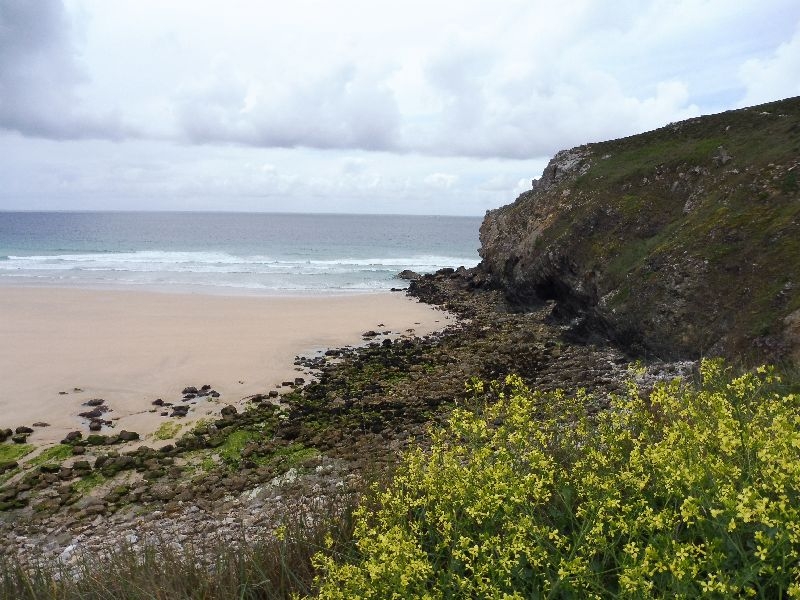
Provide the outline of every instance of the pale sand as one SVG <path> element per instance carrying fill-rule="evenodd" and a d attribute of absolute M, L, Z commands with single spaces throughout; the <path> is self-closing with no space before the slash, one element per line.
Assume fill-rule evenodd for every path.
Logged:
<path fill-rule="evenodd" d="M 222 395 L 218 402 L 200 400 L 185 421 L 214 415 L 226 404 L 241 405 L 244 397 L 269 391 L 284 381 L 300 376 L 293 363 L 296 355 L 315 355 L 319 349 L 364 343 L 360 335 L 367 330 L 388 330 L 401 335 L 411 328 L 420 336 L 445 326 L 448 315 L 396 293 L 322 297 L 233 297 L 129 291 L 101 291 L 61 288 L 0 288 L 0 428 L 47 422 L 50 427 L 37 427 L 29 439 L 33 443 L 53 443 L 63 438 L 68 431 L 79 430 L 88 435 L 88 422 L 76 414 L 89 409 L 82 404 L 91 398 L 103 398 L 112 411 L 103 416 L 114 421 L 114 429 L 103 428 L 107 434 L 124 429 L 146 435 L 170 418 L 151 412 L 156 397 L 179 405 L 183 387 L 209 384 Z"/>

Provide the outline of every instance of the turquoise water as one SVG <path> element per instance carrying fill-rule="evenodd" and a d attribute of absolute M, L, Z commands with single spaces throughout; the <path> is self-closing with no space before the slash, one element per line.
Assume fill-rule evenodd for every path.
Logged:
<path fill-rule="evenodd" d="M 0 283 L 60 285 L 95 288 L 108 286 L 220 293 L 335 293 L 384 290 L 405 285 L 394 276 L 404 268 L 426 273 L 445 267 L 474 266 L 477 262 L 479 217 L 208 213 L 0 212 Z"/>

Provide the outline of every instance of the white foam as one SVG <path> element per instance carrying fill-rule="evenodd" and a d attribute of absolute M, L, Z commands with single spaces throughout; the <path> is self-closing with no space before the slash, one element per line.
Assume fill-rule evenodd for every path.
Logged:
<path fill-rule="evenodd" d="M 423 273 L 432 272 L 444 267 L 473 266 L 479 262 L 473 258 L 438 255 L 418 255 L 406 257 L 347 257 L 327 259 L 294 257 L 279 258 L 262 255 L 239 256 L 224 252 L 200 251 L 169 251 L 147 250 L 131 252 L 66 253 L 62 254 L 21 256 L 11 255 L 0 261 L 0 277 L 26 277 L 76 283 L 106 283 L 127 285 L 204 286 L 258 290 L 373 290 L 386 289 L 399 285 L 394 277 L 397 272 L 408 269 Z"/>

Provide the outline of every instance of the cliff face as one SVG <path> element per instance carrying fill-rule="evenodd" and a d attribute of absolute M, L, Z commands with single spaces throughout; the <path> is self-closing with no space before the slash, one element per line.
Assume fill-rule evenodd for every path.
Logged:
<path fill-rule="evenodd" d="M 596 333 L 616 339 L 634 350 L 667 358 L 721 354 L 751 361 L 792 359 L 800 364 L 800 97 L 764 105 L 675 123 L 655 131 L 623 139 L 586 145 L 556 154 L 530 192 L 523 193 L 513 204 L 488 212 L 481 228 L 481 269 L 522 308 L 547 299 L 556 300 L 555 314 L 572 323 L 574 329 L 586 336 Z"/>

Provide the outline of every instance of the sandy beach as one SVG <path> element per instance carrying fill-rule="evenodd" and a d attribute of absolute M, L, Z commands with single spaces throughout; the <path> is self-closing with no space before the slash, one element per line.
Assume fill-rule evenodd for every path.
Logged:
<path fill-rule="evenodd" d="M 35 427 L 29 441 L 39 444 L 59 441 L 68 431 L 79 430 L 88 433 L 88 420 L 78 416 L 89 399 L 102 398 L 111 411 L 102 416 L 114 424 L 103 433 L 123 430 L 135 431 L 146 437 L 168 419 L 152 402 L 158 398 L 180 405 L 184 387 L 209 385 L 221 395 L 219 399 L 197 399 L 185 421 L 213 415 L 227 404 L 241 405 L 245 397 L 275 389 L 283 382 L 304 375 L 294 368 L 295 355 L 314 355 L 323 349 L 363 343 L 361 334 L 368 330 L 391 331 L 393 336 L 429 333 L 446 325 L 448 315 L 397 293 L 384 293 L 338 296 L 263 297 L 172 294 L 154 292 L 1 286 L 0 295 L 0 427 L 30 426 L 41 421 L 50 425 Z"/>

